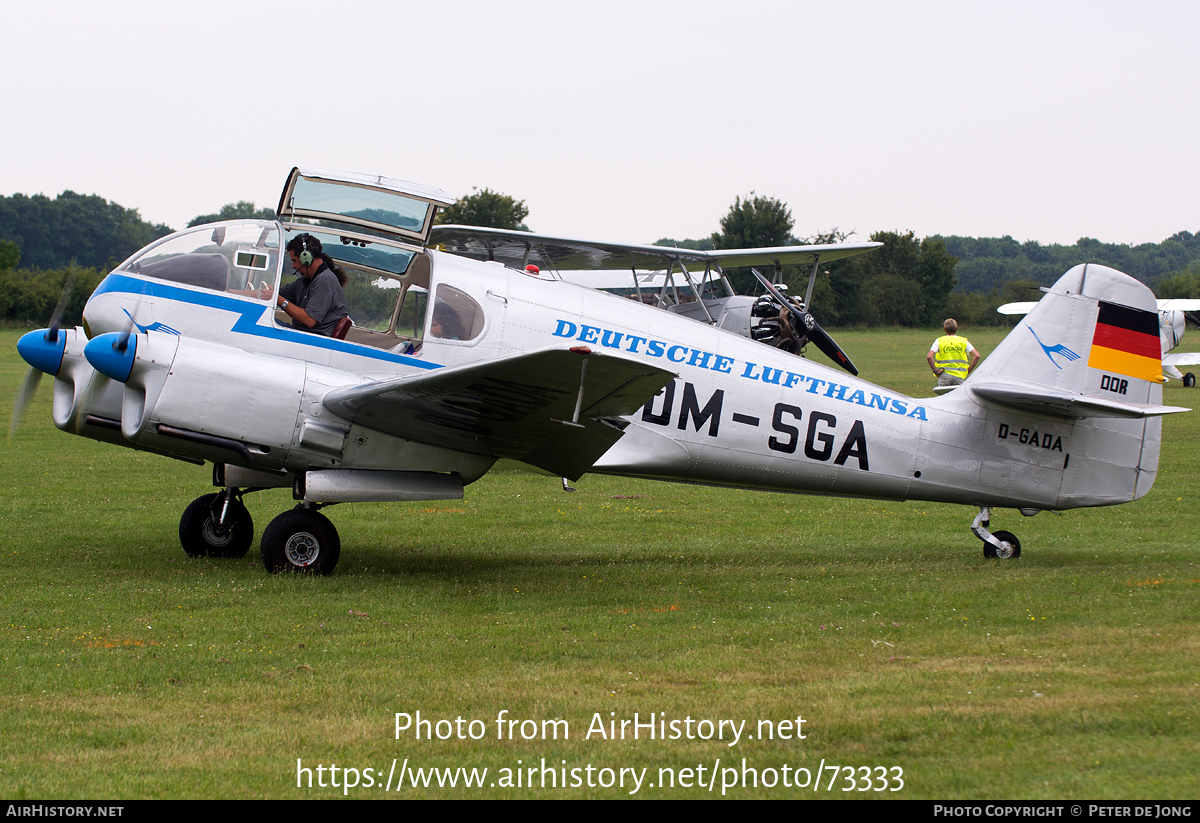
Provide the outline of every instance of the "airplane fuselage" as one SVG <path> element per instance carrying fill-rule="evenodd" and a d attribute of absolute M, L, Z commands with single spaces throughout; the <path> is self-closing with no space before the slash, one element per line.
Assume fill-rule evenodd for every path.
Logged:
<path fill-rule="evenodd" d="M 161 348 L 171 375 L 143 382 L 152 397 L 141 403 L 141 420 L 130 420 L 129 404 L 117 412 L 112 391 L 98 417 L 120 420 L 124 439 L 136 445 L 199 459 L 240 463 L 225 447 L 210 448 L 198 440 L 181 442 L 157 431 L 163 424 L 251 443 L 253 467 L 299 474 L 314 468 L 405 469 L 461 473 L 469 483 L 491 466 L 488 459 L 382 434 L 338 417 L 321 403 L 329 390 L 541 349 L 582 347 L 675 372 L 678 377 L 629 420 L 623 436 L 592 468 L 596 472 L 781 491 L 1043 509 L 1125 501 L 1100 494 L 1075 502 L 1062 481 L 1089 460 L 1075 445 L 1087 423 L 1022 414 L 985 404 L 963 389 L 939 398 L 915 399 L 786 352 L 632 300 L 438 252 L 430 252 L 432 288 L 445 283 L 470 295 L 484 309 L 483 331 L 468 342 L 427 337 L 418 357 L 280 327 L 262 301 L 121 273 L 109 275 L 88 304 L 85 315 L 93 334 L 123 329 L 133 315 L 148 349 Z"/>
<path fill-rule="evenodd" d="M 988 558 L 1018 558 L 1022 547 L 1013 533 L 990 530 L 992 507 L 1019 507 L 1023 513 L 1130 502 L 1148 492 L 1157 474 L 1162 415 L 1187 410 L 1162 404 L 1160 340 L 1154 295 L 1134 279 L 1103 266 L 1081 265 L 1064 274 L 961 386 L 938 398 L 915 399 L 755 340 L 808 339 L 852 373 L 854 365 L 810 315 L 768 284 L 764 298 L 733 295 L 721 267 L 811 265 L 869 252 L 880 244 L 836 244 L 707 252 L 582 241 L 524 232 L 433 225 L 437 214 L 455 201 L 442 190 L 376 175 L 293 168 L 272 220 L 236 220 L 185 229 L 140 249 L 100 284 L 84 309 L 84 328 L 59 330 L 57 309 L 46 329 L 23 335 L 17 348 L 32 368 L 15 408 L 22 408 L 40 372 L 54 375 L 53 422 L 70 433 L 197 463 L 212 462 L 215 491 L 192 500 L 179 519 L 180 544 L 190 556 L 242 557 L 255 538 L 253 517 L 242 498 L 253 488 L 290 487 L 297 506 L 276 516 L 260 535 L 265 568 L 328 575 L 341 555 L 337 528 L 319 509 L 332 503 L 455 499 L 503 456 L 573 480 L 589 472 L 774 491 L 967 504 L 980 508 L 971 526 Z M 315 255 L 336 274 L 343 293 L 315 306 L 335 335 L 327 338 L 290 325 L 310 318 L 300 291 L 284 283 L 285 261 L 310 278 Z M 666 268 L 661 278 L 633 276 L 634 301 L 547 276 L 528 265 L 534 257 L 561 270 Z M 641 302 L 654 289 L 658 307 Z"/>

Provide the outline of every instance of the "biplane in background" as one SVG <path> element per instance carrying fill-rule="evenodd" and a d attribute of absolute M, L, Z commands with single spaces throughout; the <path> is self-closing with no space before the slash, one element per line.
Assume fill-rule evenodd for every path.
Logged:
<path fill-rule="evenodd" d="M 675 249 L 679 263 L 703 262 L 711 277 L 695 279 L 694 305 L 673 295 L 663 308 L 524 270 L 530 261 L 475 248 L 474 259 L 430 247 L 435 212 L 453 201 L 443 191 L 376 176 L 294 168 L 286 183 L 275 220 L 236 220 L 187 229 L 147 245 L 109 274 L 86 303 L 83 328 L 31 331 L 17 346 L 34 371 L 54 375 L 53 420 L 64 432 L 212 466 L 214 491 L 195 500 L 180 517 L 179 540 L 191 555 L 243 556 L 253 542 L 254 524 L 242 498 L 252 488 L 290 487 L 298 506 L 275 517 L 261 535 L 261 554 L 267 569 L 330 573 L 340 556 L 340 537 L 322 509 L 337 502 L 457 499 L 502 456 L 572 479 L 591 472 L 761 490 L 965 504 L 979 510 L 971 525 L 989 557 L 1017 557 L 1021 543 L 1008 531 L 988 531 L 994 507 L 1016 508 L 1024 514 L 1130 502 L 1147 493 L 1157 473 L 1162 415 L 1186 410 L 1163 405 L 1154 295 L 1132 278 L 1101 266 L 1078 266 L 1063 277 L 956 392 L 930 400 L 906 397 L 834 369 L 744 335 L 755 304 L 717 291 L 722 252 L 696 257 Z M 351 275 L 345 292 L 354 324 L 329 337 L 292 329 L 265 294 L 280 288 L 289 237 L 310 232 Z M 738 251 L 740 261 L 783 265 L 783 253 L 807 254 L 813 263 L 867 250 L 865 245 Z M 774 289 L 773 318 L 803 336 L 810 314 Z M 472 241 L 439 228 L 441 245 L 467 252 Z M 618 247 L 638 271 L 638 247 Z"/>
<path fill-rule="evenodd" d="M 1192 372 L 1182 373 L 1178 367 L 1200 365 L 1200 353 L 1171 353 L 1182 341 L 1186 328 L 1186 312 L 1200 311 L 1200 299 L 1187 299 L 1176 298 L 1157 300 L 1162 370 L 1167 377 L 1180 380 L 1185 387 L 1195 387 L 1196 377 Z M 1015 302 L 1002 305 L 997 309 L 998 313 L 1011 316 L 1027 314 L 1038 303 L 1034 302 Z"/>
<path fill-rule="evenodd" d="M 876 242 L 702 251 L 652 245 L 615 244 L 518 231 L 454 225 L 437 225 L 433 227 L 430 242 L 439 249 L 480 261 L 493 262 L 633 298 L 653 306 L 799 354 L 809 341 L 840 367 L 857 376 L 858 371 L 848 356 L 808 311 L 820 265 L 868 252 L 883 245 Z M 736 294 L 723 269 L 750 268 L 768 292 L 759 298 Z M 782 275 L 784 266 L 802 266 L 811 269 L 803 300 L 787 295 Z M 771 268 L 774 282 L 768 282 L 754 267 Z"/>

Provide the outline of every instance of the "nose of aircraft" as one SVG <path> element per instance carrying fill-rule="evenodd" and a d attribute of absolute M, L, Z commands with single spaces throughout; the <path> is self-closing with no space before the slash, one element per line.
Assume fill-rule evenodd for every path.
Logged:
<path fill-rule="evenodd" d="M 89 341 L 84 348 L 84 355 L 87 360 L 97 371 L 119 382 L 128 381 L 135 358 L 137 345 L 137 336 L 126 332 L 110 332 L 96 337 Z"/>
<path fill-rule="evenodd" d="M 26 334 L 19 339 L 17 346 L 19 355 L 32 367 L 51 376 L 56 375 L 62 363 L 66 342 L 66 335 L 59 330 L 51 340 L 51 329 L 40 329 Z"/>

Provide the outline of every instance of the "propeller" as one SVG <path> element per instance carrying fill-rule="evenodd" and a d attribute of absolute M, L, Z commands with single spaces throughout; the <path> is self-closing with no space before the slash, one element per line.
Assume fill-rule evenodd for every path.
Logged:
<path fill-rule="evenodd" d="M 19 390 L 15 398 L 9 434 L 9 441 L 14 436 L 21 420 L 28 402 L 35 392 L 43 374 L 40 370 L 30 367 L 23 379 Z"/>
<path fill-rule="evenodd" d="M 751 269 L 752 274 L 757 278 L 779 305 L 789 313 L 797 331 L 806 337 L 834 362 L 853 375 L 858 376 L 858 370 L 837 343 L 820 326 L 810 312 L 796 305 L 786 297 L 757 270 Z"/>
<path fill-rule="evenodd" d="M 134 315 L 125 310 L 128 320 L 124 329 L 120 334 L 121 335 L 113 344 L 113 349 L 119 352 L 124 353 L 128 348 L 129 343 L 133 333 L 133 329 L 136 323 Z M 134 308 L 136 313 L 137 307 Z"/>
<path fill-rule="evenodd" d="M 14 436 L 25 410 L 37 387 L 44 372 L 32 365 L 24 377 L 15 399 L 10 427 L 9 440 Z M 57 344 L 59 339 L 61 318 L 68 304 L 74 285 L 74 275 L 69 273 L 58 302 L 52 314 L 49 325 L 43 336 L 44 342 L 51 345 Z"/>

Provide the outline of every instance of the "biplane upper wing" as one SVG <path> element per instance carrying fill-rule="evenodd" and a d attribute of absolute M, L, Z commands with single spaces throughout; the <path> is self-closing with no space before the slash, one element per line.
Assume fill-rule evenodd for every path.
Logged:
<path fill-rule="evenodd" d="M 624 423 L 616 418 L 635 412 L 675 377 L 674 373 L 616 356 L 559 349 L 545 349 L 330 391 L 322 402 L 330 411 L 358 424 L 404 438 L 475 454 L 516 459 L 571 479 L 579 478 L 622 436 Z"/>
<path fill-rule="evenodd" d="M 865 253 L 882 246 L 879 241 L 853 244 L 846 243 L 834 244 L 791 246 L 768 248 L 717 250 L 705 253 L 712 259 L 716 260 L 724 268 L 809 264 L 818 259 L 822 262 L 829 262 Z"/>
<path fill-rule="evenodd" d="M 493 260 L 518 269 L 530 264 L 561 270 L 665 269 L 673 262 L 692 268 L 716 263 L 724 268 L 805 264 L 812 264 L 815 260 L 830 261 L 867 252 L 883 244 L 877 242 L 832 244 L 751 249 L 701 251 L 663 246 L 608 243 L 525 232 L 455 225 L 437 225 L 431 231 L 430 242 L 451 253 L 479 260 Z"/>

